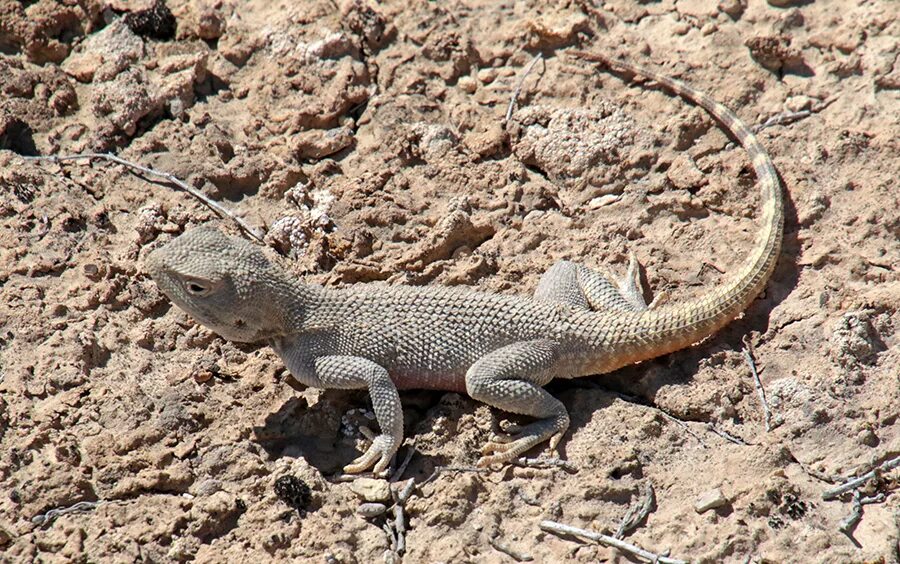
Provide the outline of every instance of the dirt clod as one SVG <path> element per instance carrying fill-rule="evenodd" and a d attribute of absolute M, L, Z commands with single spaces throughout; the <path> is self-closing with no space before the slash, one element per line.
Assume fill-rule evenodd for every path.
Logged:
<path fill-rule="evenodd" d="M 274 490 L 279 499 L 288 505 L 298 510 L 306 509 L 311 500 L 311 489 L 305 482 L 294 476 L 290 475 L 284 475 L 275 480 Z"/>

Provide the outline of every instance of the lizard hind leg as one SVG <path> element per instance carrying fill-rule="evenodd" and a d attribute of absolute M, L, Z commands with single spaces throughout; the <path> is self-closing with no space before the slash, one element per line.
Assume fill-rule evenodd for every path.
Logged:
<path fill-rule="evenodd" d="M 618 291 L 621 296 L 627 303 L 633 311 L 645 311 L 648 307 L 643 296 L 644 290 L 640 275 L 641 265 L 632 251 L 629 255 L 629 263 L 625 275 L 617 280 Z"/>
<path fill-rule="evenodd" d="M 569 426 L 569 417 L 564 405 L 541 387 L 553 379 L 553 367 L 559 357 L 558 344 L 550 340 L 534 340 L 514 343 L 494 351 L 482 357 L 469 368 L 466 375 L 466 388 L 469 395 L 475 399 L 508 412 L 526 415 L 539 419 L 523 427 L 510 441 L 490 442 L 481 450 L 483 455 L 477 466 L 486 466 L 496 463 L 503 463 L 514 459 L 538 444 L 549 441 L 551 450 L 555 448 Z"/>
<path fill-rule="evenodd" d="M 542 277 L 535 292 L 533 299 L 540 301 L 565 304 L 581 309 L 599 311 L 640 312 L 649 308 L 643 298 L 643 289 L 640 278 L 640 265 L 632 252 L 626 275 L 618 279 L 591 269 L 582 265 L 568 261 L 560 261 L 554 264 Z"/>

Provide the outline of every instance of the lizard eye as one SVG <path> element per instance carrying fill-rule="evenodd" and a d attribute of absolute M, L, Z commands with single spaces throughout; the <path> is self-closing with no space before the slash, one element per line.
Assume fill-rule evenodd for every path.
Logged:
<path fill-rule="evenodd" d="M 209 292 L 210 286 L 200 281 L 194 280 L 190 280 L 185 282 L 185 287 L 188 292 L 193 295 L 198 296 L 203 296 Z"/>

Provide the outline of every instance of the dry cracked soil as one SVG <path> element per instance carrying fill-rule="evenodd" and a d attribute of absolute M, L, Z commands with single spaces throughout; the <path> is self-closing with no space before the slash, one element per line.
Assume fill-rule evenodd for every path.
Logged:
<path fill-rule="evenodd" d="M 900 20 L 892 0 L 406 1 L 108 0 L 0 2 L 0 562 L 510 562 L 530 556 L 537 562 L 630 561 L 618 550 L 540 530 L 545 519 L 613 535 L 631 508 L 656 495 L 623 539 L 644 549 L 695 562 L 899 562 L 900 470 L 877 472 L 856 490 L 865 504 L 857 524 L 843 522 L 854 510 L 853 491 L 825 500 L 827 490 L 900 457 Z M 192 226 L 211 222 L 237 233 L 231 223 L 169 183 L 105 161 L 27 161 L 24 156 L 108 152 L 178 177 L 263 231 L 272 256 L 305 280 L 335 287 L 358 283 L 456 285 L 527 296 L 544 270 L 562 258 L 621 274 L 631 251 L 643 262 L 650 287 L 676 301 L 700 295 L 732 274 L 751 249 L 758 226 L 758 194 L 747 154 L 703 110 L 659 88 L 566 55 L 573 48 L 607 53 L 684 80 L 735 110 L 759 135 L 782 177 L 787 201 L 784 250 L 768 287 L 739 320 L 694 347 L 606 375 L 550 384 L 573 418 L 560 454 L 574 467 L 471 469 L 500 414 L 457 393 L 403 391 L 409 465 L 395 489 L 416 481 L 404 506 L 404 547 L 396 545 L 395 502 L 384 482 L 342 482 L 339 471 L 365 444 L 357 426 L 372 423 L 365 393 L 303 389 L 268 348 L 224 342 L 167 301 L 142 266 L 148 253 Z M 771 414 L 769 425 L 744 352 L 747 337 Z M 521 81 L 512 116 L 506 110 Z"/>

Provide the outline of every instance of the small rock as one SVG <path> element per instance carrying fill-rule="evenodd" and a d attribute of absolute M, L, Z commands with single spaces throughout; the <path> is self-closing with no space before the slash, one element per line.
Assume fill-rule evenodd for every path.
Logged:
<path fill-rule="evenodd" d="M 0 527 L 0 546 L 4 546 L 8 544 L 12 539 L 12 535 L 6 530 Z"/>
<path fill-rule="evenodd" d="M 803 64 L 802 53 L 796 48 L 792 47 L 790 38 L 783 35 L 760 35 L 748 39 L 744 42 L 753 59 L 766 69 L 776 73 L 787 67 L 796 67 Z"/>
<path fill-rule="evenodd" d="M 370 519 L 384 514 L 387 510 L 387 506 L 381 503 L 363 503 L 356 510 L 357 514 L 365 518 Z"/>
<path fill-rule="evenodd" d="M 352 129 L 348 127 L 340 127 L 327 130 L 315 129 L 297 133 L 293 141 L 293 151 L 298 159 L 320 159 L 338 152 L 351 145 L 354 139 L 354 134 Z"/>
<path fill-rule="evenodd" d="M 464 76 L 459 79 L 458 84 L 461 90 L 469 94 L 473 94 L 477 89 L 477 83 L 472 77 L 468 76 Z"/>
<path fill-rule="evenodd" d="M 677 156 L 673 161 L 671 167 L 667 170 L 666 175 L 675 187 L 682 190 L 698 188 L 706 184 L 708 180 L 692 158 L 686 154 L 682 153 Z"/>
<path fill-rule="evenodd" d="M 608 194 L 594 198 L 590 201 L 588 205 L 590 209 L 596 209 L 612 204 L 621 200 L 622 196 L 621 194 Z"/>
<path fill-rule="evenodd" d="M 673 34 L 681 36 L 686 34 L 691 30 L 691 25 L 686 22 L 678 22 L 672 26 L 672 30 Z"/>
<path fill-rule="evenodd" d="M 876 434 L 870 429 L 864 429 L 857 435 L 857 439 L 859 443 L 866 446 L 873 447 L 877 446 L 880 442 Z"/>
<path fill-rule="evenodd" d="M 716 488 L 705 493 L 696 502 L 694 508 L 697 513 L 703 513 L 709 510 L 720 508 L 728 504 L 729 500 L 724 495 L 720 489 Z"/>
<path fill-rule="evenodd" d="M 100 269 L 96 264 L 92 263 L 87 263 L 82 266 L 82 270 L 85 276 L 92 280 L 97 281 L 100 277 Z"/>
<path fill-rule="evenodd" d="M 746 0 L 719 0 L 718 9 L 734 19 L 739 18 L 747 7 L 747 3 Z"/>
<path fill-rule="evenodd" d="M 206 6 L 200 12 L 198 16 L 197 29 L 197 34 L 201 39 L 208 40 L 216 40 L 224 34 L 226 26 L 224 17 L 222 13 L 211 6 Z"/>
<path fill-rule="evenodd" d="M 795 95 L 797 96 L 792 96 L 786 99 L 785 104 L 786 109 L 791 112 L 798 112 L 812 109 L 813 103 L 813 99 L 804 95 Z"/>
<path fill-rule="evenodd" d="M 390 487 L 387 481 L 382 479 L 364 478 L 359 478 L 350 484 L 350 490 L 352 491 L 365 501 L 370 502 L 383 502 L 391 499 Z"/>
<path fill-rule="evenodd" d="M 488 84 L 494 81 L 497 77 L 497 70 L 492 68 L 485 68 L 478 71 L 477 75 L 479 80 L 484 84 Z"/>

